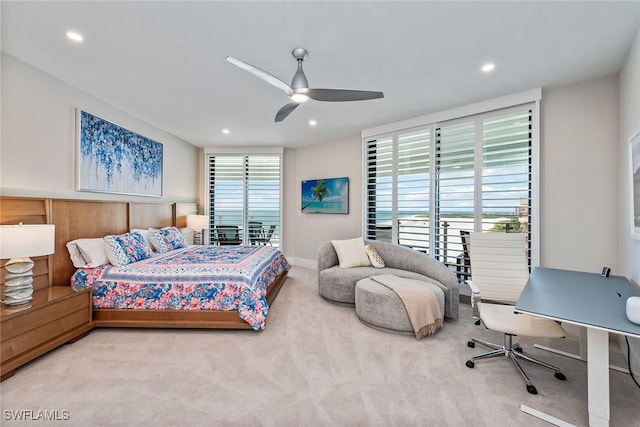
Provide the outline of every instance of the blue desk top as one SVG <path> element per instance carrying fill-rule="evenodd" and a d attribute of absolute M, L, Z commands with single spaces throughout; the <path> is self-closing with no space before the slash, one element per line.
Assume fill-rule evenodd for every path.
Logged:
<path fill-rule="evenodd" d="M 532 273 L 515 307 L 516 311 L 537 314 L 563 321 L 610 330 L 610 331 L 640 337 L 640 326 L 629 321 L 626 315 L 626 299 L 631 296 L 640 296 L 640 290 L 626 278 L 621 276 L 612 276 L 605 278 L 598 274 L 536 267 Z"/>

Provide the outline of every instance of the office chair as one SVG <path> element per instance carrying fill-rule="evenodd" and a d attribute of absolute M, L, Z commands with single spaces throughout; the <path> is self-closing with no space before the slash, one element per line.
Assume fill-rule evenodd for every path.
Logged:
<path fill-rule="evenodd" d="M 502 346 L 473 338 L 466 344 L 473 349 L 477 343 L 492 349 L 465 362 L 467 367 L 474 368 L 476 361 L 505 355 L 513 363 L 525 382 L 527 391 L 532 394 L 537 394 L 537 390 L 520 365 L 518 359 L 525 360 L 545 367 L 553 371 L 556 378 L 560 380 L 567 379 L 558 368 L 525 354 L 519 344 L 512 344 L 512 338 L 517 335 L 535 337 L 564 338 L 565 332 L 559 324 L 551 320 L 520 313 L 516 314 L 513 306 L 518 299 L 529 277 L 529 273 L 525 245 L 525 234 L 519 233 L 485 232 L 487 233 L 471 233 L 470 250 L 471 270 L 472 280 L 468 282 L 472 292 L 472 304 L 474 311 L 474 318 L 478 318 L 488 329 L 504 333 Z"/>

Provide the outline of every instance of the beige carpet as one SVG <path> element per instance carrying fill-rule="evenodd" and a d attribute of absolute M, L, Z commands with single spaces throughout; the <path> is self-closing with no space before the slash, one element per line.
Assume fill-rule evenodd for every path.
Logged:
<path fill-rule="evenodd" d="M 2 426 L 24 425 L 105 426 L 470 426 L 550 425 L 520 411 L 522 403 L 577 425 L 588 425 L 585 363 L 535 349 L 530 353 L 561 367 L 569 380 L 561 383 L 542 367 L 524 365 L 540 394 L 529 395 L 514 367 L 506 359 L 478 362 L 472 371 L 463 363 L 479 349 L 468 348 L 466 343 L 470 335 L 500 343 L 502 336 L 472 324 L 470 307 L 462 305 L 460 321 L 447 321 L 438 333 L 419 342 L 409 335 L 397 335 L 376 331 L 360 323 L 351 307 L 330 304 L 318 296 L 315 271 L 295 266 L 271 309 L 265 331 L 231 331 L 98 329 L 74 344 L 64 346 L 19 369 L 15 376 L 1 383 Z M 629 376 L 611 370 L 611 426 L 632 426 L 640 420 L 640 393 Z M 9 421 L 7 411 L 68 411 L 69 421 Z M 563 340 L 551 344 L 575 350 L 577 343 Z M 520 340 L 527 351 L 533 341 L 524 339 Z M 611 360 L 623 361 L 614 353 Z"/>

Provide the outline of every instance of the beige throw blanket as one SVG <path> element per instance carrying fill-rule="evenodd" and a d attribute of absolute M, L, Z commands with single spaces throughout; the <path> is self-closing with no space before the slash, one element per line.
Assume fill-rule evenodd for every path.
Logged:
<path fill-rule="evenodd" d="M 442 326 L 442 316 L 436 295 L 430 290 L 417 281 L 403 278 L 389 274 L 371 276 L 371 279 L 383 285 L 396 293 L 403 303 L 405 307 L 414 330 L 416 339 L 419 340 L 436 332 L 436 330 Z"/>

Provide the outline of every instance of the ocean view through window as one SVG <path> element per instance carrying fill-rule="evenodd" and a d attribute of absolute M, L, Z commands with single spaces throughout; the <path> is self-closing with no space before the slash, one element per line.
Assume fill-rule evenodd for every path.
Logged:
<path fill-rule="evenodd" d="M 207 157 L 208 173 L 208 214 L 210 218 L 210 226 L 207 236 L 210 244 L 267 244 L 279 248 L 281 240 L 281 154 L 227 154 L 209 153 Z"/>

